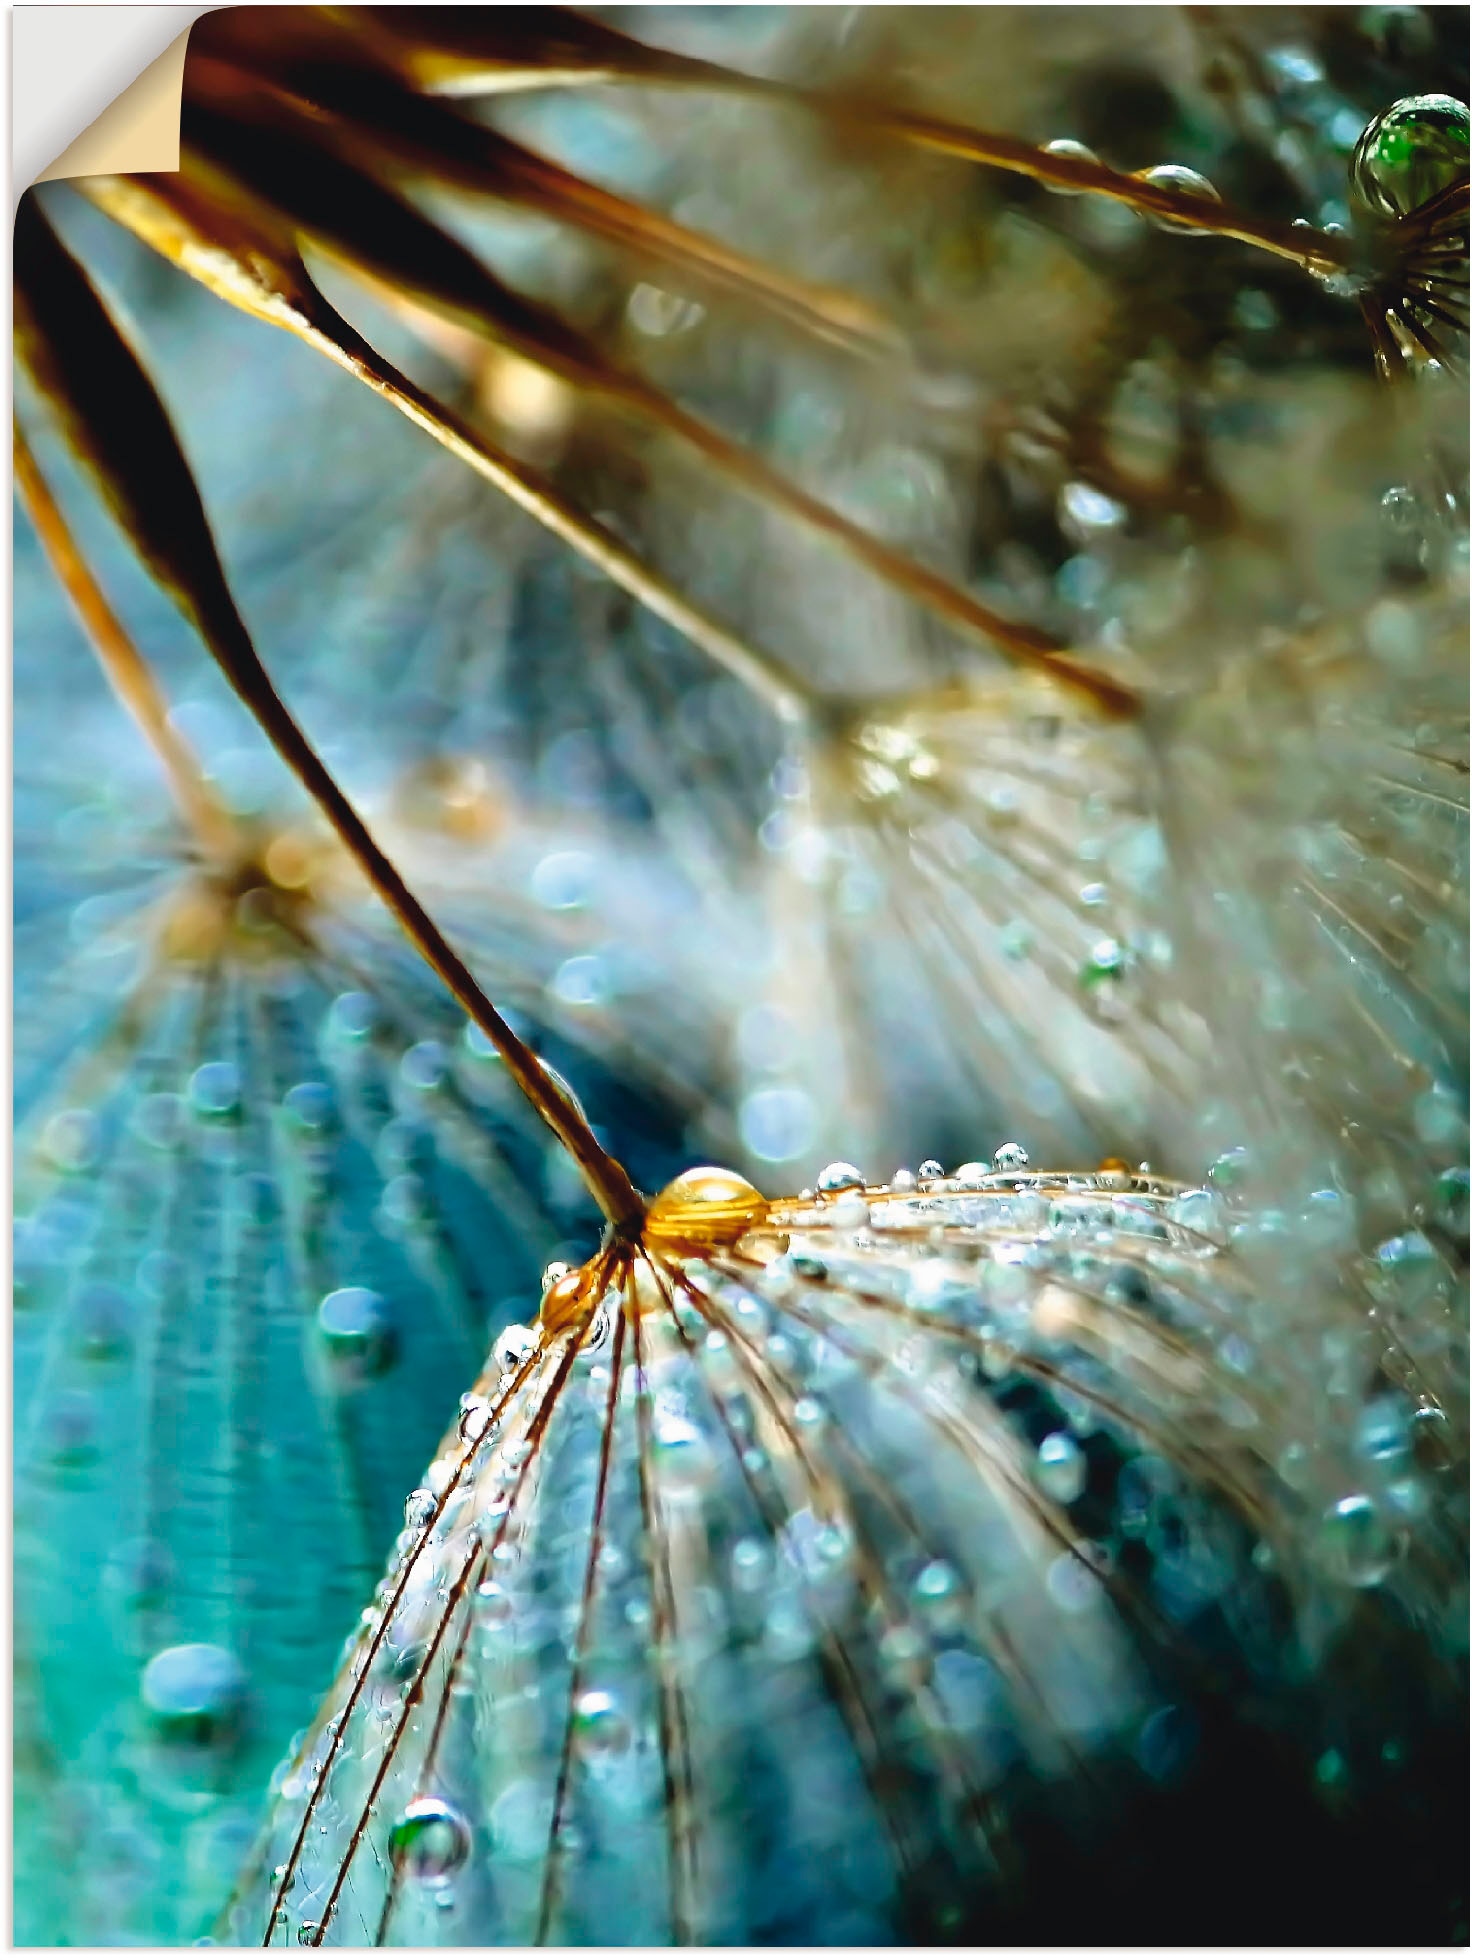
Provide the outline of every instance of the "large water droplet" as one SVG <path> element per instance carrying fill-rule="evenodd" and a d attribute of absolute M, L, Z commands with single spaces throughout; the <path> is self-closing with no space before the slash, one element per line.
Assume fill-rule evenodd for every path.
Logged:
<path fill-rule="evenodd" d="M 442 1798 L 427 1795 L 414 1798 L 403 1811 L 390 1833 L 390 1851 L 396 1867 L 414 1882 L 438 1885 L 453 1875 L 467 1861 L 472 1843 L 469 1827 L 459 1811 Z"/>
<path fill-rule="evenodd" d="M 865 1180 L 862 1173 L 852 1164 L 840 1161 L 828 1164 L 819 1174 L 816 1187 L 819 1192 L 832 1193 L 854 1188 L 862 1188 Z"/>
<path fill-rule="evenodd" d="M 143 1672 L 140 1691 L 143 1704 L 160 1731 L 171 1741 L 209 1747 L 230 1739 L 244 1714 L 247 1678 L 238 1659 L 223 1647 L 201 1643 L 173 1646 L 155 1655 Z"/>
<path fill-rule="evenodd" d="M 337 1289 L 325 1295 L 318 1309 L 317 1324 L 324 1346 L 333 1362 L 354 1377 L 364 1379 L 384 1373 L 392 1364 L 396 1354 L 396 1337 L 390 1308 L 382 1296 L 367 1288 L 353 1286 Z"/>
<path fill-rule="evenodd" d="M 1467 106 L 1446 94 L 1426 94 L 1403 98 L 1374 118 L 1361 134 L 1350 164 L 1351 190 L 1367 208 L 1381 217 L 1394 218 L 1409 214 L 1467 172 L 1469 153 L 1469 116 Z"/>

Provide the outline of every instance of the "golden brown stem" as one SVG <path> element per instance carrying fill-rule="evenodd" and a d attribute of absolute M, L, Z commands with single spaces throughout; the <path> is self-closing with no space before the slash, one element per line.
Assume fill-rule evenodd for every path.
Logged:
<path fill-rule="evenodd" d="M 1059 155 L 1019 140 L 911 113 L 823 99 L 802 91 L 790 91 L 792 98 L 836 121 L 887 133 L 922 149 L 1010 171 L 1060 190 L 1098 194 L 1123 203 L 1145 215 L 1216 236 L 1235 239 L 1292 262 L 1317 277 L 1343 270 L 1348 258 L 1345 241 L 1305 224 L 1291 225 L 1256 217 L 1223 202 L 1160 186 L 1095 161 Z"/>
<path fill-rule="evenodd" d="M 90 570 L 17 422 L 14 428 L 15 486 L 45 553 L 83 625 L 110 686 L 162 764 L 181 815 L 192 828 L 207 855 L 217 860 L 229 857 L 239 841 L 236 827 L 209 787 L 197 758 L 169 721 L 167 703 L 148 664 L 124 628 Z"/>
<path fill-rule="evenodd" d="M 298 781 L 322 810 L 348 851 L 409 939 L 498 1051 L 514 1081 L 571 1155 L 605 1216 L 620 1235 L 632 1234 L 642 1222 L 645 1204 L 622 1165 L 602 1147 L 573 1099 L 504 1020 L 374 838 L 280 698 L 243 634 L 210 636 L 212 647 L 229 680 Z"/>

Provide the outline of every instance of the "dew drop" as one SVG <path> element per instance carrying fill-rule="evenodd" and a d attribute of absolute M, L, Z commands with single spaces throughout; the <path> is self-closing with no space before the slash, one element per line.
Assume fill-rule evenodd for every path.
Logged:
<path fill-rule="evenodd" d="M 1026 1168 L 1030 1160 L 1027 1152 L 1020 1144 L 1013 1142 L 1002 1143 L 994 1153 L 992 1161 L 993 1170 L 1000 1172 L 1015 1172 Z"/>
<path fill-rule="evenodd" d="M 919 1167 L 916 1175 L 920 1182 L 929 1182 L 944 1178 L 944 1167 L 938 1160 L 930 1159 L 922 1162 Z"/>
<path fill-rule="evenodd" d="M 238 1117 L 241 1110 L 242 1089 L 239 1071 L 231 1063 L 219 1061 L 201 1065 L 190 1078 L 188 1100 L 196 1117 L 205 1121 L 226 1122 Z"/>
<path fill-rule="evenodd" d="M 683 1416 L 668 1414 L 659 1419 L 653 1433 L 653 1455 L 659 1471 L 661 1489 L 675 1495 L 695 1495 L 705 1486 L 712 1468 L 711 1454 L 705 1437 L 699 1428 Z"/>
<path fill-rule="evenodd" d="M 580 1693 L 574 1706 L 574 1737 L 585 1758 L 603 1764 L 627 1754 L 632 1738 L 631 1728 L 614 1696 L 605 1691 L 594 1689 Z"/>
<path fill-rule="evenodd" d="M 435 1514 L 437 1502 L 434 1492 L 425 1488 L 418 1488 L 410 1493 L 405 1501 L 404 1510 L 406 1532 L 418 1534 Z"/>
<path fill-rule="evenodd" d="M 1371 211 L 1384 218 L 1401 218 L 1431 199 L 1467 171 L 1469 151 L 1469 113 L 1466 105 L 1445 94 L 1426 94 L 1402 98 L 1373 119 L 1360 136 L 1349 166 L 1352 193 Z"/>
<path fill-rule="evenodd" d="M 1362 1492 L 1341 1499 L 1325 1512 L 1323 1522 L 1323 1546 L 1329 1569 L 1343 1582 L 1360 1589 L 1375 1586 L 1386 1576 L 1396 1557 L 1396 1544 L 1374 1500 Z"/>
<path fill-rule="evenodd" d="M 341 1040 L 354 1043 L 366 1041 L 376 1032 L 380 1024 L 379 1008 L 373 997 L 365 993 L 353 991 L 339 995 L 334 1001 L 328 1015 L 327 1026 L 329 1035 Z"/>
<path fill-rule="evenodd" d="M 496 1337 L 492 1351 L 493 1361 L 503 1374 L 515 1370 L 537 1351 L 539 1339 L 534 1329 L 523 1325 L 512 1325 L 503 1329 Z"/>
<path fill-rule="evenodd" d="M 1171 1201 L 1166 1209 L 1168 1219 L 1194 1240 L 1206 1241 L 1208 1245 L 1220 1245 L 1225 1238 L 1221 1199 L 1215 1192 L 1202 1189 L 1194 1189 L 1182 1193 Z"/>
<path fill-rule="evenodd" d="M 854 1188 L 863 1188 L 864 1178 L 861 1172 L 851 1164 L 841 1161 L 828 1164 L 819 1174 L 815 1188 L 821 1193 L 833 1193 Z"/>
<path fill-rule="evenodd" d="M 172 1741 L 208 1747 L 230 1739 L 244 1715 L 247 1681 L 243 1667 L 234 1655 L 220 1646 L 198 1643 L 170 1647 L 153 1656 L 143 1672 L 139 1691 L 145 1708 L 160 1732 Z"/>
<path fill-rule="evenodd" d="M 1096 165 L 1100 164 L 1098 156 L 1084 144 L 1074 139 L 1060 138 L 1051 141 L 1042 147 L 1045 154 L 1061 160 Z M 1052 183 L 1045 187 L 1059 195 L 1080 195 L 1086 187 Z"/>
<path fill-rule="evenodd" d="M 390 1834 L 389 1847 L 396 1868 L 413 1881 L 439 1885 L 464 1865 L 472 1848 L 469 1828 L 461 1814 L 442 1798 L 427 1795 L 414 1798 L 401 1813 Z"/>
<path fill-rule="evenodd" d="M 1166 163 L 1133 173 L 1138 181 L 1164 189 L 1215 203 L 1221 203 L 1220 194 L 1206 177 L 1186 166 Z M 1199 228 L 1152 212 L 1151 219 L 1160 229 L 1180 234 L 1205 235 Z"/>
<path fill-rule="evenodd" d="M 1370 1402 L 1361 1413 L 1356 1430 L 1356 1449 L 1361 1456 L 1377 1463 L 1390 1465 L 1409 1455 L 1412 1447 L 1411 1410 L 1399 1397 L 1383 1395 Z"/>
<path fill-rule="evenodd" d="M 431 1039 L 414 1044 L 404 1054 L 400 1063 L 400 1077 L 406 1087 L 415 1092 L 429 1094 L 442 1087 L 449 1073 L 450 1059 L 448 1052 L 442 1043 Z"/>
<path fill-rule="evenodd" d="M 70 1110 L 57 1113 L 46 1123 L 41 1140 L 42 1151 L 59 1170 L 74 1173 L 84 1171 L 95 1163 L 100 1146 L 100 1128 L 94 1114 L 85 1110 Z"/>
<path fill-rule="evenodd" d="M 1075 1439 L 1064 1431 L 1057 1431 L 1044 1438 L 1038 1447 L 1036 1459 L 1036 1475 L 1039 1486 L 1059 1504 L 1071 1504 L 1080 1497 L 1086 1485 L 1088 1472 L 1087 1458 Z"/>
<path fill-rule="evenodd" d="M 1079 984 L 1091 1013 L 1102 1022 L 1120 1021 L 1128 1010 L 1123 997 L 1127 958 L 1124 947 L 1113 937 L 1105 937 L 1096 942 L 1079 970 Z"/>
<path fill-rule="evenodd" d="M 354 1379 L 367 1379 L 383 1374 L 392 1366 L 397 1350 L 396 1333 L 387 1300 L 370 1289 L 353 1286 L 330 1291 L 319 1304 L 317 1326 L 325 1349 L 333 1364 Z"/>
<path fill-rule="evenodd" d="M 292 1086 L 283 1099 L 283 1110 L 294 1129 L 309 1134 L 319 1134 L 330 1129 L 333 1125 L 335 1106 L 332 1091 L 326 1084 L 316 1081 L 304 1081 Z"/>

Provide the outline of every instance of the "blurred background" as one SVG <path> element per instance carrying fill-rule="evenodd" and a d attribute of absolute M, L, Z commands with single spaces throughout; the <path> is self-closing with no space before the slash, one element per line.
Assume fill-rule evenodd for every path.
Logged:
<path fill-rule="evenodd" d="M 472 333 L 389 280 L 313 255 L 322 288 L 371 341 L 752 651 L 750 670 L 695 646 L 310 349 L 227 308 L 62 184 L 40 202 L 127 324 L 176 420 L 244 615 L 279 689 L 436 917 L 647 1190 L 693 1160 L 733 1163 L 769 1193 L 798 1189 L 836 1156 L 868 1172 L 987 1157 L 1007 1139 L 1060 1168 L 1117 1158 L 1251 1197 L 1268 1219 L 1241 1248 L 1283 1305 L 1277 1365 L 1333 1426 L 1353 1427 L 1387 1327 L 1451 1429 L 1463 1431 L 1466 1175 L 1466 396 L 1454 361 L 1418 358 L 1394 387 L 1378 375 L 1357 291 L 1241 241 L 1168 229 L 1127 208 L 732 93 L 546 86 L 456 104 L 521 145 L 786 277 L 860 303 L 859 352 L 725 286 L 527 207 L 408 175 L 415 204 L 519 293 L 853 525 L 1139 696 L 1123 720 L 916 602 L 766 488 L 755 493 L 660 418 Z M 370 902 L 168 601 L 146 581 L 24 389 L 18 401 L 50 483 L 235 831 L 229 863 L 209 860 L 107 685 L 24 516 L 14 546 L 17 1943 L 189 1942 L 208 1934 L 281 1760 L 371 1593 L 409 1493 L 496 1332 L 535 1313 L 544 1263 L 594 1249 L 598 1215 L 480 1042 Z M 1371 237 L 1374 184 L 1350 167 L 1365 127 L 1408 96 L 1467 96 L 1465 8 L 619 8 L 597 17 L 656 47 L 977 126 L 1217 194 L 1260 220 Z M 1443 1835 L 1413 1805 L 1396 1827 L 1420 1844 L 1418 1938 L 1457 1937 Z M 1466 1639 L 1457 1557 L 1407 1618 L 1439 1667 Z M 224 57 L 265 9 L 230 9 L 197 28 L 190 58 Z M 397 9 L 365 9 L 362 33 L 409 34 Z M 1335 1392 L 1323 1340 L 1331 1322 L 1353 1392 Z"/>

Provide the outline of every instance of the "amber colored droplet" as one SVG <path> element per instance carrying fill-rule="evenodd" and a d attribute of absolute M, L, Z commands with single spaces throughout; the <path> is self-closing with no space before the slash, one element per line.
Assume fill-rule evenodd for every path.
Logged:
<path fill-rule="evenodd" d="M 270 840 L 265 849 L 262 860 L 263 868 L 271 883 L 279 889 L 293 891 L 305 889 L 310 882 L 313 866 L 312 854 L 303 839 L 289 832 L 282 832 Z"/>
<path fill-rule="evenodd" d="M 1102 1172 L 1130 1173 L 1130 1166 L 1124 1160 L 1116 1156 L 1112 1156 L 1102 1159 L 1098 1169 Z"/>
<path fill-rule="evenodd" d="M 646 1236 L 652 1245 L 698 1253 L 703 1247 L 733 1243 L 764 1215 L 767 1202 L 750 1182 L 731 1170 L 705 1166 L 690 1169 L 673 1180 L 651 1203 L 645 1223 Z"/>
<path fill-rule="evenodd" d="M 538 1316 L 540 1324 L 550 1333 L 558 1332 L 586 1313 L 591 1277 L 588 1267 L 577 1267 L 563 1274 L 545 1291 Z"/>

